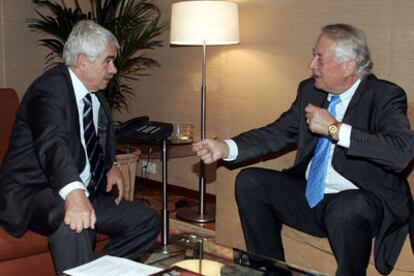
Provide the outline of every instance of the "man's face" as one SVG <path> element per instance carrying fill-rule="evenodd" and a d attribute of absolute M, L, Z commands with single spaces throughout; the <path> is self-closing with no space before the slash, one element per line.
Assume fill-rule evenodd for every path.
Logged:
<path fill-rule="evenodd" d="M 81 55 L 79 59 L 78 72 L 78 76 L 89 91 L 95 91 L 105 89 L 113 76 L 117 71 L 114 61 L 117 56 L 117 49 L 112 44 L 108 44 L 105 49 L 103 54 L 97 58 L 94 62 L 89 61 L 87 57 Z"/>
<path fill-rule="evenodd" d="M 335 48 L 337 43 L 334 39 L 322 34 L 319 37 L 313 50 L 313 56 L 309 66 L 312 71 L 312 75 L 315 81 L 315 87 L 322 90 L 336 94 L 340 94 L 349 88 L 355 80 L 354 70 L 355 68 L 355 62 L 351 61 L 347 61 L 340 63 L 335 54 Z"/>

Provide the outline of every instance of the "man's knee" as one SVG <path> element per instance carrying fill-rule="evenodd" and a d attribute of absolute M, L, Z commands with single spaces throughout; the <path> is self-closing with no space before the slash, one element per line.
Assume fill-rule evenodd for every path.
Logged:
<path fill-rule="evenodd" d="M 335 199 L 330 202 L 325 211 L 325 219 L 345 226 L 370 227 L 375 227 L 382 213 L 382 209 L 378 200 L 372 196 L 368 195 L 368 193 L 357 190 L 344 192 Z"/>
<path fill-rule="evenodd" d="M 62 221 L 59 225 L 55 231 L 48 235 L 49 241 L 54 240 L 60 241 L 61 240 L 69 240 L 73 241 L 78 240 L 82 242 L 87 241 L 91 243 L 92 244 L 95 238 L 95 233 L 93 230 L 89 229 L 84 229 L 79 233 L 71 229 L 69 225 L 67 225 Z"/>
<path fill-rule="evenodd" d="M 135 232 L 137 228 L 143 228 L 143 227 L 149 232 L 153 233 L 157 233 L 160 231 L 161 227 L 161 219 L 160 215 L 156 210 L 152 208 L 144 207 L 145 208 L 144 212 L 140 211 L 138 216 L 137 214 L 136 219 L 131 219 L 129 222 L 129 229 L 130 229 Z M 143 213 L 145 217 L 143 219 Z"/>
<path fill-rule="evenodd" d="M 159 213 L 154 209 L 149 209 L 151 210 L 151 214 L 149 215 L 148 226 L 153 232 L 159 232 L 161 228 L 161 218 Z"/>
<path fill-rule="evenodd" d="M 236 178 L 236 195 L 238 195 L 242 194 L 247 191 L 256 189 L 258 184 L 258 177 L 262 170 L 263 169 L 255 168 L 248 168 L 240 171 Z"/>

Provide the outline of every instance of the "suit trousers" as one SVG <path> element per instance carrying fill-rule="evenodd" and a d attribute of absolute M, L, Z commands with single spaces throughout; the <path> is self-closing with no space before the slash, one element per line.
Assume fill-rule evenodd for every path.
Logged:
<path fill-rule="evenodd" d="M 119 205 L 114 204 L 115 197 L 108 195 L 99 195 L 92 200 L 92 204 L 97 218 L 95 230 L 87 229 L 78 234 L 63 223 L 64 211 L 64 201 L 58 196 L 53 195 L 51 189 L 46 189 L 37 198 L 34 207 L 29 229 L 44 235 L 48 236 L 49 245 L 54 261 L 57 275 L 61 275 L 64 270 L 83 264 L 104 255 L 108 255 L 124 257 L 135 257 L 146 252 L 152 245 L 160 230 L 160 216 L 153 208 L 143 205 L 126 201 L 121 201 Z M 98 255 L 93 256 L 96 232 L 108 235 L 112 238 L 105 248 Z"/>
<path fill-rule="evenodd" d="M 249 252 L 274 258 L 281 260 L 285 260 L 284 250 L 281 237 L 281 230 L 283 224 L 318 237 L 327 237 L 337 262 L 337 275 L 365 275 L 369 260 L 373 238 L 377 233 L 382 216 L 382 204 L 372 193 L 360 190 L 348 190 L 333 194 L 325 194 L 324 199 L 313 208 L 309 207 L 305 197 L 306 179 L 302 176 L 292 174 L 287 171 L 282 172 L 263 168 L 249 168 L 241 171 L 236 180 L 236 198 L 246 243 Z M 252 264 L 257 266 L 266 265 L 264 260 L 252 260 Z"/>

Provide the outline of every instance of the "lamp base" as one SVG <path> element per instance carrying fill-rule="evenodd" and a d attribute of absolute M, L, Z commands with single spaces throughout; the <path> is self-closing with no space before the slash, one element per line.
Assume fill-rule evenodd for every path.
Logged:
<path fill-rule="evenodd" d="M 184 245 L 179 243 L 170 243 L 172 244 L 164 245 L 163 245 L 153 252 L 160 254 L 166 255 L 179 252 L 184 252 L 185 248 L 186 249 Z"/>
<path fill-rule="evenodd" d="M 215 220 L 215 210 L 213 210 L 206 208 L 204 214 L 200 214 L 198 205 L 197 207 L 185 208 L 177 211 L 176 216 L 181 219 L 186 221 L 193 222 L 203 223 L 214 222 Z"/>

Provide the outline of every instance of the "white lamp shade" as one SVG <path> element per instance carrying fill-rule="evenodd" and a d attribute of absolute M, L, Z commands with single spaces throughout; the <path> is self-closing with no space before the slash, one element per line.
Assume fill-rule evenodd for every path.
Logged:
<path fill-rule="evenodd" d="M 227 45 L 239 43 L 238 4 L 226 1 L 186 1 L 172 4 L 171 24 L 170 43 L 178 45 L 203 45 L 204 42 L 207 45 Z"/>

